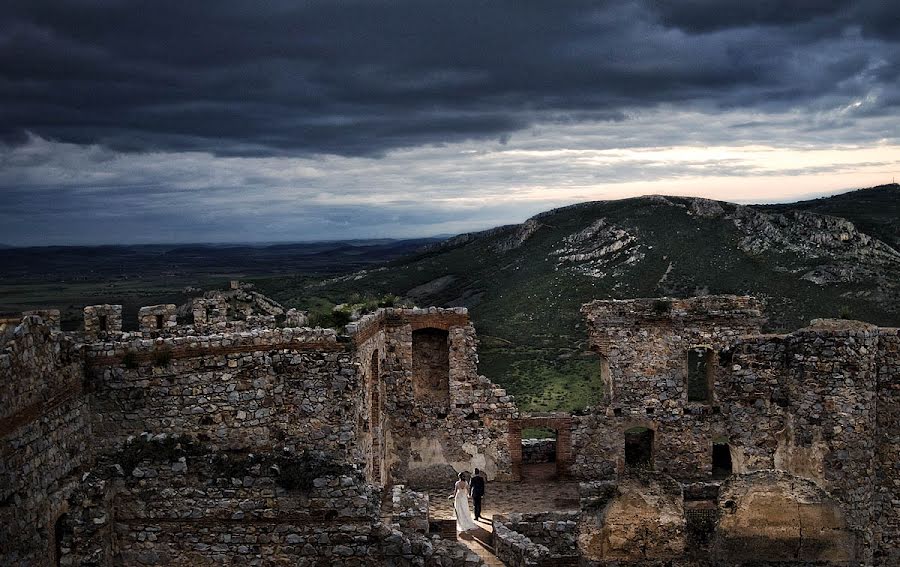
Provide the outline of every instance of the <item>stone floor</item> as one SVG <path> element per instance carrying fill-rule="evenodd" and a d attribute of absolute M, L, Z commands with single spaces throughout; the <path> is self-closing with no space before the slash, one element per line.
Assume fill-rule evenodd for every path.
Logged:
<path fill-rule="evenodd" d="M 548 480 L 544 482 L 487 482 L 482 513 L 485 528 L 490 531 L 490 519 L 497 513 L 559 511 L 579 509 L 578 490 L 578 482 L 573 482 Z M 449 487 L 445 490 L 430 490 L 430 520 L 443 520 L 454 519 L 453 502 L 449 497 L 453 487 Z"/>
<path fill-rule="evenodd" d="M 515 512 L 530 512 L 559 511 L 579 509 L 578 482 L 555 481 L 555 466 L 532 466 L 523 470 L 523 482 L 487 482 L 485 497 L 483 501 L 482 518 L 476 522 L 480 528 L 458 536 L 462 544 L 481 557 L 487 567 L 504 567 L 502 563 L 492 553 L 493 536 L 491 520 L 494 514 L 503 514 Z M 452 487 L 445 490 L 429 490 L 429 516 L 431 521 L 441 523 L 452 532 L 450 521 L 455 521 L 455 514 L 453 508 L 453 500 L 449 498 Z"/>

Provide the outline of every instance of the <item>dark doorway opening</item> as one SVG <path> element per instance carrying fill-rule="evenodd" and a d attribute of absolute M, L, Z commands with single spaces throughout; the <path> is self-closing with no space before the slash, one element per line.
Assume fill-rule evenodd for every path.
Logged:
<path fill-rule="evenodd" d="M 65 541 L 69 533 L 66 528 L 67 518 L 67 514 L 64 513 L 59 516 L 54 524 L 53 535 L 53 546 L 52 550 L 53 556 L 53 565 L 58 566 L 62 565 L 63 548 L 68 548 L 69 543 Z"/>
<path fill-rule="evenodd" d="M 98 324 L 99 322 L 99 331 L 102 332 L 107 332 L 108 330 L 108 320 L 106 315 L 101 315 L 100 314 Z"/>
<path fill-rule="evenodd" d="M 155 316 L 156 320 L 156 328 L 160 330 L 163 329 L 164 323 L 164 318 L 162 314 L 158 314 Z"/>
<path fill-rule="evenodd" d="M 652 470 L 653 466 L 653 452 L 654 430 L 644 427 L 635 427 L 625 431 L 625 464 L 626 470 Z"/>
<path fill-rule="evenodd" d="M 732 463 L 731 459 L 730 448 L 728 444 L 724 442 L 714 442 L 712 450 L 712 471 L 713 477 L 718 479 L 725 478 L 732 474 Z"/>

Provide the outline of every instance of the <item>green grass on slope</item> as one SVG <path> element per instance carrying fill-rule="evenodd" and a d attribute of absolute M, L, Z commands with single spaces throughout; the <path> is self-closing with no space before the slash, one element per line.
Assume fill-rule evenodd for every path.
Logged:
<path fill-rule="evenodd" d="M 400 295 L 439 278 L 446 284 L 417 299 L 418 305 L 467 305 L 481 340 L 479 371 L 515 394 L 523 410 L 575 410 L 598 402 L 602 387 L 598 379 L 597 361 L 587 354 L 587 333 L 580 311 L 581 304 L 596 299 L 731 293 L 757 295 L 768 301 L 769 330 L 791 330 L 804 325 L 812 318 L 848 315 L 882 325 L 896 325 L 900 320 L 895 306 L 882 307 L 865 296 L 877 290 L 865 282 L 823 287 L 799 279 L 800 259 L 787 254 L 748 255 L 737 247 L 743 236 L 729 219 L 690 216 L 685 200 L 670 198 L 670 203 L 654 199 L 635 199 L 585 204 L 548 213 L 537 219 L 543 226 L 518 248 L 498 253 L 494 246 L 513 231 L 402 261 L 359 278 L 345 278 L 322 283 L 306 281 L 299 286 L 260 286 L 286 304 L 312 305 L 319 297 L 338 303 L 353 294 L 376 296 L 391 293 Z M 574 271 L 569 264 L 558 266 L 555 252 L 564 246 L 564 237 L 577 233 L 601 217 L 637 236 L 642 260 L 608 269 L 605 277 L 592 277 Z"/>

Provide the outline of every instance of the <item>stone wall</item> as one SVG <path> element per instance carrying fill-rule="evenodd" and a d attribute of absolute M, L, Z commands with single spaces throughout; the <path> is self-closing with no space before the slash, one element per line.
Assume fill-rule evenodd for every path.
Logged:
<path fill-rule="evenodd" d="M 875 498 L 875 506 L 877 522 L 875 529 L 875 546 L 874 555 L 877 563 L 883 565 L 900 565 L 900 434 L 900 329 L 881 329 L 876 360 L 878 372 L 877 394 L 876 475 L 877 484 Z"/>
<path fill-rule="evenodd" d="M 504 515 L 496 514 L 493 519 L 495 555 L 509 567 L 576 565 L 579 557 L 576 542 L 576 534 L 580 512 L 546 512 L 527 514 L 513 513 Z"/>
<path fill-rule="evenodd" d="M 139 329 L 144 332 L 159 332 L 173 330 L 177 325 L 177 306 L 174 304 L 162 304 L 158 305 L 140 307 L 138 314 Z"/>
<path fill-rule="evenodd" d="M 0 443 L 0 563 L 7 565 L 50 565 L 61 552 L 56 537 L 57 520 L 68 508 L 68 499 L 77 485 L 80 471 L 92 465 L 91 412 L 82 389 L 83 368 L 77 347 L 69 337 L 59 332 L 53 323 L 45 324 L 39 316 L 25 316 L 0 351 Z"/>
<path fill-rule="evenodd" d="M 494 550 L 496 557 L 509 567 L 528 567 L 540 565 L 542 560 L 549 556 L 549 550 L 546 546 L 534 542 L 526 536 L 506 526 L 506 517 L 501 515 L 495 515 L 492 521 Z"/>
<path fill-rule="evenodd" d="M 429 533 L 429 495 L 425 492 L 418 492 L 408 489 L 402 485 L 395 485 L 391 492 L 391 516 L 393 524 L 398 527 L 412 530 L 423 533 Z"/>
<path fill-rule="evenodd" d="M 464 565 L 477 561 L 461 547 L 424 536 L 420 500 L 401 492 L 397 525 L 381 522 L 380 491 L 384 485 L 448 486 L 458 471 L 481 468 L 491 480 L 514 478 L 524 459 L 520 432 L 527 427 L 551 427 L 558 432 L 558 473 L 591 481 L 578 524 L 578 546 L 587 564 L 674 562 L 679 565 L 728 564 L 759 560 L 791 565 L 826 564 L 892 565 L 898 562 L 900 468 L 900 334 L 858 322 L 824 320 L 788 335 L 760 335 L 761 305 L 751 298 L 726 297 L 595 302 L 585 306 L 593 347 L 602 357 L 608 397 L 584 415 L 521 416 L 508 393 L 477 373 L 476 335 L 465 309 L 383 309 L 347 327 L 345 336 L 333 330 L 274 327 L 279 306 L 241 287 L 206 298 L 215 305 L 192 327 L 171 327 L 172 306 L 146 308 L 142 333 L 122 333 L 118 306 L 89 306 L 84 335 L 69 335 L 31 315 L 17 325 L 4 318 L 0 372 L 2 459 L 0 466 L 0 521 L 0 563 L 14 565 L 87 564 L 331 564 Z M 498 550 L 507 544 L 526 565 L 571 544 L 570 522 L 517 519 L 497 522 Z M 625 439 L 648 439 L 648 460 L 637 467 Z M 723 448 L 730 471 L 713 470 L 713 446 L 722 460 Z M 166 331 L 146 328 L 164 314 Z"/>
<path fill-rule="evenodd" d="M 95 429 L 109 449 L 120 445 L 128 437 L 145 431 L 166 432 L 176 435 L 203 436 L 213 450 L 270 450 L 275 447 L 312 448 L 331 451 L 346 459 L 358 459 L 356 448 L 355 409 L 351 396 L 361 388 L 348 343 L 339 343 L 333 331 L 302 329 L 261 329 L 250 332 L 204 336 L 180 336 L 153 340 L 141 339 L 88 345 L 86 356 L 91 387 L 98 392 L 95 398 Z"/>
<path fill-rule="evenodd" d="M 488 479 L 509 478 L 508 420 L 517 415 L 515 404 L 505 391 L 477 373 L 476 336 L 465 309 L 389 309 L 381 310 L 347 327 L 354 337 L 360 365 L 370 368 L 371 353 L 378 352 L 380 380 L 370 382 L 366 398 L 371 400 L 375 391 L 382 407 L 378 422 L 382 424 L 383 454 L 383 482 L 403 483 L 415 486 L 445 486 L 452 482 L 457 472 L 477 468 L 484 470 Z M 433 365 L 415 365 L 414 336 L 423 336 L 416 331 L 433 330 L 446 332 L 448 349 L 446 362 L 448 369 L 446 403 L 423 403 L 417 394 L 416 383 L 424 381 L 416 372 L 432 371 Z M 439 358 L 435 355 L 427 359 L 433 362 Z"/>
<path fill-rule="evenodd" d="M 744 298 L 705 298 L 694 300 L 640 300 L 636 302 L 595 302 L 584 307 L 592 328 L 592 343 L 609 361 L 612 397 L 585 416 L 574 416 L 573 451 L 575 458 L 573 473 L 580 478 L 618 480 L 641 472 L 626 467 L 625 433 L 641 427 L 652 439 L 650 468 L 675 479 L 698 494 L 698 510 L 723 501 L 713 471 L 713 444 L 726 448 L 732 476 L 776 472 L 791 480 L 757 476 L 738 518 L 766 517 L 766 502 L 808 499 L 798 487 L 810 484 L 820 491 L 824 505 L 803 510 L 805 525 L 842 531 L 841 545 L 849 550 L 845 560 L 822 544 L 829 536 L 806 535 L 806 560 L 873 562 L 881 540 L 880 557 L 896 557 L 897 513 L 894 496 L 897 485 L 897 403 L 893 394 L 898 375 L 897 332 L 854 321 L 820 320 L 789 335 L 762 335 L 754 331 L 761 319 L 757 306 Z M 711 397 L 705 402 L 688 401 L 686 390 L 688 350 L 698 345 L 711 349 Z M 744 536 L 728 535 L 749 549 L 785 559 L 776 547 L 802 545 L 798 539 L 779 544 L 772 535 L 762 537 L 753 521 L 743 520 L 726 528 L 731 531 L 746 528 Z M 738 546 L 719 547 L 722 560 L 739 561 Z M 765 539 L 772 539 L 773 550 L 759 550 Z M 634 317 L 630 316 L 626 303 L 633 303 Z"/>
<path fill-rule="evenodd" d="M 194 298 L 192 307 L 193 323 L 194 327 L 201 330 L 220 328 L 224 329 L 228 321 L 227 314 L 227 303 L 225 299 L 221 294 L 214 297 Z"/>
<path fill-rule="evenodd" d="M 652 564 L 647 562 L 672 560 L 684 556 L 686 549 L 686 535 L 683 492 L 681 486 L 670 477 L 656 473 L 627 478 L 618 482 L 608 481 L 582 485 L 580 490 L 582 498 L 582 512 L 578 532 L 578 546 L 582 557 L 589 561 L 615 565 L 619 562 L 643 564 Z"/>
<path fill-rule="evenodd" d="M 522 439 L 522 464 L 531 464 L 550 463 L 555 462 L 556 458 L 557 442 L 555 439 Z"/>
<path fill-rule="evenodd" d="M 104 304 L 100 305 L 88 306 L 84 308 L 84 333 L 89 340 L 103 339 L 114 336 L 122 331 L 122 305 L 117 305 Z"/>
<path fill-rule="evenodd" d="M 821 562 L 847 564 L 855 561 L 856 544 L 839 505 L 814 483 L 783 473 L 765 471 L 733 477 L 722 487 L 718 525 L 714 537 L 712 556 L 723 562 L 738 563 L 763 562 L 784 563 Z"/>
<path fill-rule="evenodd" d="M 653 460 L 656 470 L 687 478 L 712 474 L 710 447 L 715 434 L 709 422 L 721 411 L 718 396 L 722 370 L 718 355 L 712 358 L 713 393 L 707 402 L 688 401 L 688 352 L 698 346 L 710 349 L 717 354 L 729 348 L 743 335 L 758 334 L 762 320 L 762 304 L 751 297 L 711 296 L 691 299 L 647 299 L 623 301 L 595 301 L 582 307 L 589 325 L 591 346 L 604 358 L 609 368 L 606 387 L 609 395 L 602 405 L 586 416 L 579 417 L 573 434 L 574 454 L 573 474 L 584 479 L 612 478 L 625 471 L 624 452 L 624 432 L 633 428 L 647 428 L 654 432 Z"/>

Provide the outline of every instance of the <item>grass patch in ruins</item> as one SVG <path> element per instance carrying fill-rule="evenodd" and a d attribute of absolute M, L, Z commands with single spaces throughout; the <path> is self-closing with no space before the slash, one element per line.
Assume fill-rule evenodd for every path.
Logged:
<path fill-rule="evenodd" d="M 600 374 L 599 360 L 592 354 L 576 354 L 568 353 L 558 357 L 555 352 L 535 351 L 530 349 L 514 352 L 496 349 L 483 349 L 479 356 L 480 361 L 479 370 L 503 385 L 514 396 L 520 409 L 529 412 L 548 412 L 552 411 L 577 412 L 588 406 L 598 405 L 602 400 L 604 389 Z"/>

